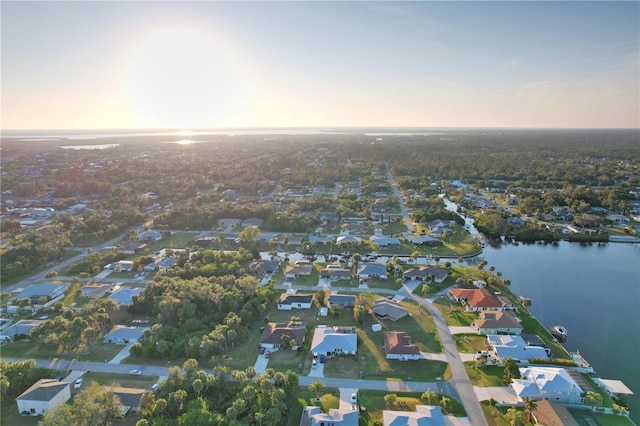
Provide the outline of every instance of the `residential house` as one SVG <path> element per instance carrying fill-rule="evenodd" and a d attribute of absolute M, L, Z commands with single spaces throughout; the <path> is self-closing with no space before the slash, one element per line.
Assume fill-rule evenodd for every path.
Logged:
<path fill-rule="evenodd" d="M 313 301 L 313 295 L 309 294 L 299 294 L 283 293 L 280 297 L 277 305 L 279 310 L 306 309 L 310 309 L 312 305 Z"/>
<path fill-rule="evenodd" d="M 412 340 L 409 334 L 405 332 L 385 331 L 384 334 L 384 344 L 386 356 L 387 359 L 410 360 L 416 360 L 422 358 L 418 346 L 412 343 Z"/>
<path fill-rule="evenodd" d="M 439 246 L 443 244 L 440 240 L 428 235 L 420 235 L 412 234 L 404 237 L 407 242 L 418 245 L 425 245 L 433 247 Z"/>
<path fill-rule="evenodd" d="M 250 218 L 243 220 L 241 224 L 244 227 L 250 227 L 260 228 L 260 227 L 264 222 L 264 220 L 257 218 Z"/>
<path fill-rule="evenodd" d="M 629 395 L 633 395 L 633 391 L 626 386 L 622 381 L 618 380 L 597 378 L 594 378 L 594 380 L 598 386 L 604 390 L 610 397 L 615 398 L 619 398 L 623 396 Z"/>
<path fill-rule="evenodd" d="M 449 271 L 446 269 L 433 267 L 431 266 L 427 266 L 417 269 L 415 268 L 408 270 L 403 273 L 403 278 L 406 282 L 407 280 L 418 281 L 427 281 L 432 280 L 436 282 L 441 283 L 448 277 Z"/>
<path fill-rule="evenodd" d="M 3 330 L 0 334 L 0 341 L 14 341 L 17 335 L 18 336 L 24 335 L 29 336 L 32 329 L 36 328 L 39 325 L 45 321 L 41 320 L 19 320 L 14 324 Z"/>
<path fill-rule="evenodd" d="M 279 267 L 281 262 L 277 260 L 264 260 L 254 261 L 250 264 L 249 269 L 251 271 L 255 271 L 256 273 L 266 275 L 275 273 Z"/>
<path fill-rule="evenodd" d="M 16 398 L 17 407 L 20 414 L 33 416 L 45 414 L 49 410 L 60 404 L 64 403 L 71 398 L 70 383 L 51 379 L 40 379 Z"/>
<path fill-rule="evenodd" d="M 170 256 L 172 257 L 162 257 L 157 259 L 153 262 L 143 267 L 143 271 L 149 272 L 161 270 L 166 270 L 171 268 L 175 265 L 177 261 L 176 257 Z"/>
<path fill-rule="evenodd" d="M 329 268 L 325 268 L 320 271 L 321 278 L 329 279 L 332 281 L 347 280 L 351 280 L 351 271 L 346 269 L 341 268 L 337 269 Z"/>
<path fill-rule="evenodd" d="M 544 399 L 536 402 L 536 406 L 532 413 L 533 420 L 536 425 L 545 426 L 577 426 L 579 425 L 566 406 Z"/>
<path fill-rule="evenodd" d="M 332 308 L 337 307 L 355 307 L 355 299 L 356 299 L 355 295 L 351 295 L 331 294 L 328 299 L 328 306 Z"/>
<path fill-rule="evenodd" d="M 357 246 L 361 244 L 361 238 L 350 235 L 340 235 L 342 236 L 338 236 L 336 240 L 336 244 L 342 246 Z"/>
<path fill-rule="evenodd" d="M 293 279 L 299 276 L 307 276 L 311 275 L 313 268 L 312 264 L 307 261 L 297 261 L 294 265 L 290 265 L 285 268 L 284 273 L 284 277 L 288 279 Z"/>
<path fill-rule="evenodd" d="M 142 242 L 136 241 L 128 241 L 123 243 L 120 247 L 119 252 L 123 254 L 141 254 L 145 252 L 148 248 L 147 244 Z"/>
<path fill-rule="evenodd" d="M 309 242 L 317 245 L 318 246 L 323 246 L 332 244 L 334 241 L 334 237 L 330 236 L 322 236 L 310 235 L 309 238 Z"/>
<path fill-rule="evenodd" d="M 145 331 L 149 327 L 135 327 L 125 326 L 119 325 L 114 327 L 111 332 L 105 334 L 103 341 L 105 343 L 127 344 L 132 343 L 136 343 L 140 341 Z"/>
<path fill-rule="evenodd" d="M 300 426 L 358 426 L 359 422 L 358 414 L 359 415 L 358 410 L 352 409 L 329 409 L 329 413 L 323 413 L 320 406 L 305 406 L 301 417 Z"/>
<path fill-rule="evenodd" d="M 126 306 L 130 306 L 133 302 L 132 297 L 141 293 L 144 289 L 140 287 L 123 287 L 111 294 L 108 298 L 116 302 L 119 307 Z"/>
<path fill-rule="evenodd" d="M 306 329 L 305 324 L 300 322 L 277 323 L 271 322 L 265 326 L 259 342 L 259 346 L 269 349 L 275 349 L 280 348 L 283 342 L 282 339 L 283 335 L 288 335 L 292 340 L 293 345 L 291 349 L 296 350 L 303 345 L 305 337 Z"/>
<path fill-rule="evenodd" d="M 120 402 L 120 413 L 124 418 L 132 412 L 139 412 L 140 403 L 142 396 L 147 389 L 117 387 L 109 386 L 105 386 L 100 390 L 103 392 L 111 392 L 119 398 Z"/>
<path fill-rule="evenodd" d="M 383 410 L 383 426 L 445 426 L 444 417 L 440 407 L 436 406 L 416 405 L 416 411 L 401 411 Z"/>
<path fill-rule="evenodd" d="M 377 264 L 360 264 L 358 268 L 357 274 L 360 279 L 378 278 L 383 279 L 387 279 L 387 269 L 385 265 Z"/>
<path fill-rule="evenodd" d="M 46 298 L 47 302 L 56 301 L 63 297 L 68 287 L 64 284 L 41 283 L 39 284 L 31 284 L 16 296 L 11 299 L 26 299 L 27 298 L 31 300 L 32 305 L 36 305 L 42 297 Z M 42 305 L 47 307 L 48 304 Z"/>
<path fill-rule="evenodd" d="M 315 329 L 311 347 L 311 351 L 313 355 L 323 355 L 330 357 L 337 355 L 355 355 L 357 351 L 357 336 L 355 327 L 333 327 L 319 326 Z"/>
<path fill-rule="evenodd" d="M 542 367 L 533 366 L 526 368 L 520 368 L 521 379 L 513 379 L 511 386 L 516 394 L 518 401 L 524 401 L 524 398 L 532 398 L 536 400 L 549 399 L 547 400 L 562 404 L 580 404 L 584 403 L 585 390 L 580 387 L 566 370 L 562 368 L 550 367 Z"/>
<path fill-rule="evenodd" d="M 391 237 L 377 236 L 375 235 L 370 237 L 370 241 L 375 244 L 378 249 L 394 249 L 402 247 L 400 240 L 395 237 Z"/>
<path fill-rule="evenodd" d="M 81 297 L 86 298 L 97 299 L 105 296 L 120 288 L 118 285 L 112 284 L 100 284 L 98 285 L 86 285 L 81 287 Z"/>
<path fill-rule="evenodd" d="M 486 310 L 480 312 L 479 319 L 474 320 L 471 325 L 480 335 L 497 334 L 507 334 L 518 335 L 522 334 L 523 326 L 518 321 L 513 313 L 506 311 L 492 311 Z"/>
<path fill-rule="evenodd" d="M 140 241 L 151 242 L 156 242 L 162 240 L 163 237 L 161 232 L 157 231 L 147 230 L 149 231 L 144 231 L 137 235 Z"/>
<path fill-rule="evenodd" d="M 408 310 L 400 306 L 397 301 L 391 300 L 384 298 L 382 298 L 375 301 L 371 309 L 375 315 L 382 319 L 389 319 L 393 321 L 396 321 L 408 315 Z"/>
<path fill-rule="evenodd" d="M 242 220 L 237 218 L 223 218 L 218 220 L 218 226 L 224 228 L 232 228 L 242 223 Z"/>
<path fill-rule="evenodd" d="M 109 269 L 116 272 L 123 272 L 121 271 L 131 272 L 133 269 L 133 261 L 125 260 L 120 260 L 120 261 L 106 265 L 104 269 Z"/>
<path fill-rule="evenodd" d="M 522 336 L 514 335 L 487 335 L 487 341 L 492 348 L 492 353 L 501 365 L 503 359 L 511 358 L 517 363 L 527 365 L 529 360 L 533 358 L 540 358 L 544 359 L 548 358 L 549 353 L 549 349 L 538 346 L 531 346 Z"/>
<path fill-rule="evenodd" d="M 484 289 L 452 289 L 449 294 L 450 298 L 466 305 L 466 311 L 478 312 L 484 310 L 502 310 L 502 305 L 487 289 L 483 288 Z"/>

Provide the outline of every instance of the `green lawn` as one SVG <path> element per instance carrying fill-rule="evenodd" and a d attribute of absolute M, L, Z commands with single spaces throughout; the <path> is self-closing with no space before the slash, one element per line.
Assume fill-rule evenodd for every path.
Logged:
<path fill-rule="evenodd" d="M 80 361 L 102 362 L 106 359 L 110 360 L 123 349 L 123 345 L 99 343 L 88 347 L 83 347 L 74 351 L 70 350 L 63 351 L 61 348 L 41 348 L 31 341 L 20 341 L 6 344 L 2 348 L 2 357 L 25 357 L 37 359 L 51 359 L 55 358 L 70 359 L 76 359 Z"/>
<path fill-rule="evenodd" d="M 489 426 L 509 426 L 509 422 L 504 418 L 504 413 L 499 409 L 492 405 L 491 405 L 486 401 L 484 401 L 480 404 L 486 419 Z"/>
<path fill-rule="evenodd" d="M 478 318 L 478 314 L 473 312 L 465 312 L 464 307 L 459 303 L 451 300 L 445 297 L 440 297 L 433 303 L 441 312 L 449 326 L 469 326 L 474 320 Z"/>
<path fill-rule="evenodd" d="M 122 387 L 147 389 L 154 383 L 158 381 L 158 376 L 134 376 L 126 374 L 98 373 L 89 372 L 83 375 L 84 382 L 83 387 L 90 384 L 90 382 L 95 382 L 103 387 L 105 385 L 110 386 L 116 384 Z"/>
<path fill-rule="evenodd" d="M 382 410 L 407 411 L 415 411 L 415 405 L 427 405 L 427 402 L 420 399 L 422 393 L 396 392 L 364 390 L 358 393 L 358 400 L 359 404 L 367 409 L 361 412 L 360 421 L 360 425 L 371 425 L 375 420 L 382 419 Z M 451 403 L 446 414 L 461 417 L 466 415 L 462 404 L 456 399 L 450 397 Z M 388 393 L 394 393 L 398 396 L 395 404 L 390 406 L 385 403 L 384 398 Z M 438 394 L 438 400 L 444 395 Z"/>
<path fill-rule="evenodd" d="M 456 346 L 459 352 L 464 353 L 474 353 L 479 351 L 486 350 L 486 336 L 484 336 L 473 334 L 457 334 L 452 336 L 456 342 Z"/>
<path fill-rule="evenodd" d="M 465 362 L 464 365 L 472 385 L 475 386 L 504 386 L 502 379 L 504 375 L 504 368 L 497 366 L 485 366 L 481 368 L 475 368 L 473 362 Z"/>
<path fill-rule="evenodd" d="M 21 416 L 18 412 L 16 403 L 12 400 L 13 401 L 4 401 L 1 407 L 0 424 L 10 426 L 16 425 L 25 426 L 38 426 L 39 421 L 43 418 L 40 416 Z"/>
<path fill-rule="evenodd" d="M 320 397 L 320 401 L 315 401 L 316 394 L 312 392 L 306 387 L 300 387 L 290 407 L 289 416 L 287 424 L 289 426 L 299 426 L 303 408 L 306 406 L 320 406 L 322 411 L 326 413 L 332 408 L 339 408 L 339 390 L 336 388 L 325 388 Z"/>
<path fill-rule="evenodd" d="M 176 232 L 166 239 L 160 241 L 154 242 L 149 244 L 150 251 L 156 251 L 162 248 L 188 248 L 190 243 L 200 232 Z"/>

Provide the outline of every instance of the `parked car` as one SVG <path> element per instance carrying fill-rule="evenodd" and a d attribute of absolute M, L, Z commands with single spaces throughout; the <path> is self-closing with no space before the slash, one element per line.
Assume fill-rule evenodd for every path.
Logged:
<path fill-rule="evenodd" d="M 317 361 L 315 358 L 312 362 L 312 368 L 316 368 L 317 366 Z"/>
<path fill-rule="evenodd" d="M 325 361 L 325 355 L 320 355 L 319 357 L 319 361 L 320 363 L 324 363 Z"/>
<path fill-rule="evenodd" d="M 265 356 L 265 358 L 269 358 L 271 354 L 271 353 L 270 351 L 266 351 Z"/>
<path fill-rule="evenodd" d="M 130 373 L 132 375 L 138 376 L 142 375 L 142 371 L 138 370 L 131 370 Z"/>
<path fill-rule="evenodd" d="M 259 354 L 264 354 L 265 352 L 265 347 L 260 347 L 259 352 Z"/>
<path fill-rule="evenodd" d="M 352 404 L 356 404 L 357 402 L 357 395 L 356 393 L 352 393 L 351 396 L 351 402 Z"/>
<path fill-rule="evenodd" d="M 74 388 L 77 389 L 81 388 L 81 387 L 83 383 L 83 379 L 81 378 L 80 378 L 76 380 L 74 384 Z"/>
<path fill-rule="evenodd" d="M 158 386 L 158 383 L 154 383 L 151 387 L 152 388 L 150 388 L 152 392 L 155 392 L 158 388 L 159 384 Z"/>

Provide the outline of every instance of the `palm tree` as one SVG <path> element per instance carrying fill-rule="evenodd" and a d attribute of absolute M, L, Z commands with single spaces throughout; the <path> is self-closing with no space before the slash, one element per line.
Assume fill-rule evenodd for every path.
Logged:
<path fill-rule="evenodd" d="M 592 411 L 595 405 L 600 405 L 601 397 L 599 393 L 592 391 L 588 391 L 586 395 L 586 402 L 592 407 Z"/>
<path fill-rule="evenodd" d="M 438 394 L 429 388 L 428 390 L 424 392 L 421 396 L 421 399 L 426 400 L 429 405 L 433 405 L 434 401 L 436 401 L 438 396 Z"/>
<path fill-rule="evenodd" d="M 452 400 L 449 397 L 443 396 L 440 401 L 440 405 L 443 411 L 443 412 L 447 413 L 449 408 L 450 408 Z"/>
<path fill-rule="evenodd" d="M 324 389 L 325 387 L 324 383 L 320 380 L 316 380 L 309 386 L 309 390 L 315 393 L 316 395 L 316 399 L 318 400 L 320 399 L 320 395 Z"/>
<path fill-rule="evenodd" d="M 523 399 L 524 402 L 525 414 L 527 421 L 532 422 L 532 415 L 535 410 L 537 407 L 537 403 L 533 398 L 527 397 Z"/>
<path fill-rule="evenodd" d="M 394 405 L 397 400 L 397 395 L 393 393 L 392 393 L 385 395 L 384 400 L 387 405 Z"/>
<path fill-rule="evenodd" d="M 514 407 L 510 407 L 505 415 L 505 419 L 509 422 L 510 426 L 517 426 L 525 424 L 525 417 L 523 412 Z"/>

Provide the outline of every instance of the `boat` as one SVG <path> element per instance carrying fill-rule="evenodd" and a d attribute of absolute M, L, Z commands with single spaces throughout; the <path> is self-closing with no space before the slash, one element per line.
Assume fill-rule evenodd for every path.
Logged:
<path fill-rule="evenodd" d="M 552 335 L 562 342 L 566 341 L 568 333 L 566 328 L 565 327 L 560 325 L 556 325 L 550 330 L 549 330 Z"/>

